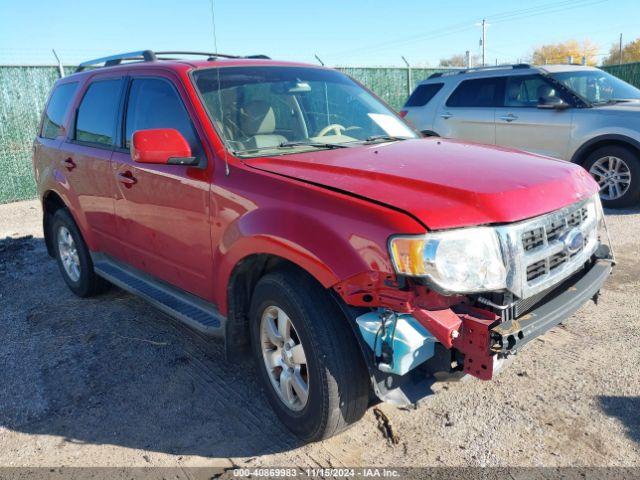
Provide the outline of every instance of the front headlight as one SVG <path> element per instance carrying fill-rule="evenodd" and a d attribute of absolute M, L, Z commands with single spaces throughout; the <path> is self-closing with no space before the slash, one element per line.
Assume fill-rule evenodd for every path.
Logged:
<path fill-rule="evenodd" d="M 490 226 L 437 232 L 431 232 L 418 236 L 398 236 L 392 237 L 389 244 L 392 261 L 396 272 L 403 275 L 426 278 L 437 289 L 445 293 L 472 293 L 486 291 L 506 289 L 506 270 L 496 232 Z"/>

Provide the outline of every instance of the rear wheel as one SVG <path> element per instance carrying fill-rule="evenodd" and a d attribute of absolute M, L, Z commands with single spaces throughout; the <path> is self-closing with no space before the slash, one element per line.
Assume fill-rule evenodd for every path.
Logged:
<path fill-rule="evenodd" d="M 108 283 L 94 272 L 93 265 L 88 249 L 72 217 L 66 209 L 58 209 L 55 214 L 51 223 L 50 232 L 52 236 L 56 259 L 61 273 L 69 288 L 77 295 L 81 297 L 87 297 L 103 291 L 108 287 Z"/>
<path fill-rule="evenodd" d="M 636 203 L 640 198 L 640 160 L 635 152 L 623 146 L 614 145 L 600 148 L 590 154 L 585 162 L 584 166 L 598 183 L 600 187 L 600 196 L 604 207 L 616 208 L 627 207 Z"/>
<path fill-rule="evenodd" d="M 304 273 L 295 271 L 269 273 L 258 282 L 252 298 L 250 324 L 253 354 L 257 364 L 258 373 L 270 404 L 279 418 L 292 432 L 305 441 L 316 441 L 333 436 L 361 418 L 368 406 L 369 382 L 365 365 L 356 341 L 340 310 L 325 290 Z"/>

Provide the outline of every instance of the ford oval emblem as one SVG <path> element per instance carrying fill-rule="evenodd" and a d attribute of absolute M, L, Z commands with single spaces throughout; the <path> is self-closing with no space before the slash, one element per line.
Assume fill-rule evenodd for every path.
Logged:
<path fill-rule="evenodd" d="M 584 243 L 584 236 L 581 230 L 577 228 L 573 228 L 562 236 L 560 239 L 564 245 L 566 252 L 571 255 L 579 251 L 583 247 Z"/>

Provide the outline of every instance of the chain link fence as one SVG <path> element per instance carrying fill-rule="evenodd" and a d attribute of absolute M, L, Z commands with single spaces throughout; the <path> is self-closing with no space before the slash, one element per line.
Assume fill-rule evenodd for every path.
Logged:
<path fill-rule="evenodd" d="M 35 197 L 36 193 L 31 164 L 32 144 L 39 122 L 39 118 L 52 85 L 59 76 L 57 67 L 39 66 L 0 66 L 0 203 L 6 203 Z M 348 74 L 374 92 L 393 108 L 397 110 L 401 108 L 412 87 L 435 72 L 444 71 L 442 69 L 412 68 L 377 68 L 339 67 L 338 69 Z M 640 88 L 640 62 L 615 66 L 608 66 L 603 69 Z"/>

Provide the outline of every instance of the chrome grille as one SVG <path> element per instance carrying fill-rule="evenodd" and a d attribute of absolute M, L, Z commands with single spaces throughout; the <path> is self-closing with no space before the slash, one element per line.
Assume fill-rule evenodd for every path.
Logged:
<path fill-rule="evenodd" d="M 594 199 L 590 198 L 551 213 L 515 224 L 497 227 L 508 269 L 508 289 L 519 298 L 528 298 L 550 287 L 566 278 L 581 267 L 594 253 L 598 245 L 597 226 L 597 205 Z"/>

